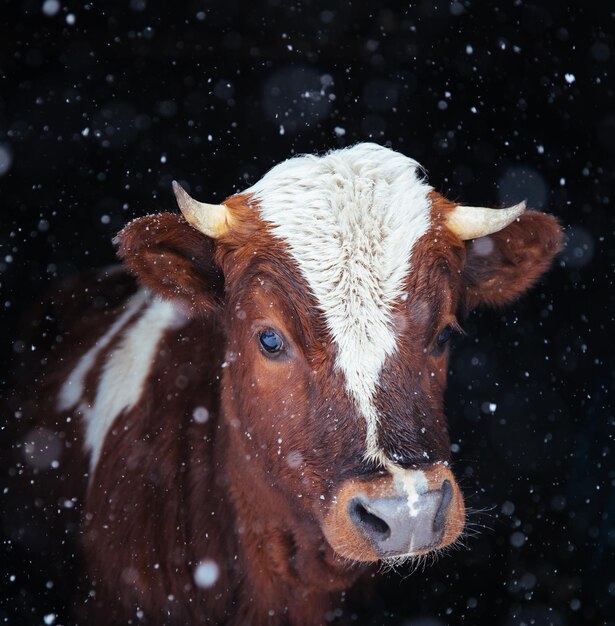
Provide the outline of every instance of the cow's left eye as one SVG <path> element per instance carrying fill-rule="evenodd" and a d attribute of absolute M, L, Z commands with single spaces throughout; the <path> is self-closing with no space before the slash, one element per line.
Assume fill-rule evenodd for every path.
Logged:
<path fill-rule="evenodd" d="M 436 340 L 438 346 L 443 346 L 447 342 L 448 342 L 451 337 L 453 333 L 453 329 L 450 325 L 446 325 L 441 331 L 438 336 Z"/>
<path fill-rule="evenodd" d="M 259 341 L 262 348 L 267 355 L 274 355 L 280 353 L 283 347 L 283 341 L 279 334 L 271 329 L 266 329 L 259 334 Z"/>

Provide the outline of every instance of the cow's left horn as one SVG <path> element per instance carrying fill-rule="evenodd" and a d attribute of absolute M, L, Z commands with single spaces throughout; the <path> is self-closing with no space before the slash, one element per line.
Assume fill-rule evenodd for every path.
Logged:
<path fill-rule="evenodd" d="M 485 236 L 500 231 L 518 218 L 526 210 L 526 203 L 522 202 L 511 207 L 503 209 L 493 209 L 481 207 L 458 206 L 448 214 L 445 225 L 463 240 L 467 240 Z"/>
<path fill-rule="evenodd" d="M 202 203 L 195 200 L 185 191 L 177 181 L 173 181 L 172 184 L 174 193 L 179 207 L 183 215 L 190 225 L 211 238 L 217 238 L 227 232 L 229 227 L 230 216 L 227 205 L 221 204 L 217 205 Z"/>

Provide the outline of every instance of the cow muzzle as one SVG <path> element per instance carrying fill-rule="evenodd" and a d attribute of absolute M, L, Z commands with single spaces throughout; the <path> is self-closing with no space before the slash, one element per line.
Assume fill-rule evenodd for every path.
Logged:
<path fill-rule="evenodd" d="M 370 479 L 351 479 L 341 485 L 325 518 L 323 526 L 326 538 L 332 547 L 340 556 L 357 561 L 375 561 L 381 559 L 419 556 L 444 547 L 454 542 L 464 529 L 465 509 L 461 492 L 450 470 L 445 465 L 437 464 L 426 468 L 407 470 L 391 465 L 386 474 Z"/>

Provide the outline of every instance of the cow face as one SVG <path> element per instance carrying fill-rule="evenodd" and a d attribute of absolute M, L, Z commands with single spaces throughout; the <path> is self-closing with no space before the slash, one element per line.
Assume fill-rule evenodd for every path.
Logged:
<path fill-rule="evenodd" d="M 277 511 L 279 524 L 294 529 L 307 528 L 309 537 L 323 535 L 337 555 L 353 560 L 403 559 L 446 546 L 457 539 L 464 526 L 464 501 L 449 466 L 449 445 L 443 402 L 450 335 L 458 330 L 457 314 L 483 304 L 500 305 L 513 299 L 530 286 L 547 267 L 560 245 L 560 229 L 551 217 L 517 208 L 498 211 L 460 207 L 442 198 L 423 182 L 417 164 L 404 156 L 373 144 L 363 144 L 320 157 L 300 157 L 280 164 L 253 187 L 217 206 L 201 205 L 176 188 L 179 204 L 191 227 L 178 216 L 158 215 L 135 221 L 120 234 L 120 255 L 146 286 L 181 303 L 195 316 L 207 311 L 219 315 L 228 341 L 221 396 L 233 460 L 230 466 L 235 504 L 265 518 L 267 506 Z"/>

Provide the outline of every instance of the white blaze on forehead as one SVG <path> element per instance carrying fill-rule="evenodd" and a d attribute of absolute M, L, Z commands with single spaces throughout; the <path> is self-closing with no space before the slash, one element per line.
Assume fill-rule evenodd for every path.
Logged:
<path fill-rule="evenodd" d="M 124 312 L 109 329 L 81 359 L 61 389 L 58 399 L 58 410 L 65 410 L 77 407 L 83 416 L 85 429 L 85 449 L 90 452 L 90 468 L 93 473 L 98 461 L 107 433 L 118 416 L 124 411 L 133 408 L 141 397 L 161 339 L 167 330 L 181 326 L 185 322 L 185 318 L 172 303 L 149 296 L 146 290 L 141 290 L 131 297 Z M 106 348 L 118 334 L 122 337 L 116 347 L 107 354 L 100 372 L 95 396 L 91 405 L 83 399 L 85 378 L 91 370 L 99 353 Z M 139 317 L 134 314 L 147 302 Z"/>
<path fill-rule="evenodd" d="M 413 160 L 386 148 L 373 144 L 360 144 L 351 148 L 335 151 L 321 157 L 308 155 L 291 159 L 276 166 L 245 193 L 252 194 L 259 204 L 262 218 L 274 225 L 273 233 L 285 241 L 323 312 L 337 349 L 336 365 L 344 374 L 347 388 L 365 419 L 367 427 L 367 458 L 382 460 L 384 455 L 378 450 L 377 432 L 378 416 L 373 400 L 383 363 L 396 349 L 396 338 L 392 322 L 393 302 L 402 295 L 414 244 L 429 229 L 430 217 L 429 187 L 420 177 L 420 166 Z"/>

